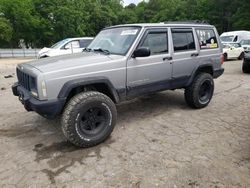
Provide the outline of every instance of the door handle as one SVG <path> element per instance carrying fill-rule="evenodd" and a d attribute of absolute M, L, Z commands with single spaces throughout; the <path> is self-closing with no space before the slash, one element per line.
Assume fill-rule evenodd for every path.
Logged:
<path fill-rule="evenodd" d="M 192 52 L 191 57 L 196 57 L 200 54 L 196 53 L 193 53 Z"/>
<path fill-rule="evenodd" d="M 168 60 L 172 60 L 174 58 L 170 57 L 165 57 L 164 56 L 163 61 Z"/>

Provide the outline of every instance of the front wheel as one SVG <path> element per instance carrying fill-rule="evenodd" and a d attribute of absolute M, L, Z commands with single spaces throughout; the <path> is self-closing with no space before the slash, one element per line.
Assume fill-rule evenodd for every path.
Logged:
<path fill-rule="evenodd" d="M 117 114 L 116 107 L 112 100 L 107 96 L 101 93 L 93 91 L 79 93 L 70 100 L 65 109 L 62 116 L 62 129 L 65 136 L 70 142 L 77 146 L 82 147 L 89 147 L 94 146 L 106 140 L 112 132 L 114 127 L 116 123 Z"/>
<path fill-rule="evenodd" d="M 190 86 L 185 89 L 185 99 L 187 103 L 190 107 L 198 109 L 206 107 L 210 102 L 212 98 L 214 90 L 214 83 L 213 78 L 210 74 L 206 73 L 200 73 L 194 78 L 193 82 Z"/>

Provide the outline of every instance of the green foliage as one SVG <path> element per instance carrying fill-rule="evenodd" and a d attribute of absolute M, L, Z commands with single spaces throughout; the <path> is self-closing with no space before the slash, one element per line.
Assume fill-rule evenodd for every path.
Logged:
<path fill-rule="evenodd" d="M 244 29 L 245 30 L 250 30 L 250 22 L 248 18 L 250 17 L 250 5 L 249 0 L 159 0 L 153 0 L 143 1 L 137 5 L 131 4 L 126 7 L 122 6 L 122 0 L 33 0 L 0 0 L 0 47 L 5 47 L 7 43 L 9 47 L 18 47 L 23 40 L 26 46 L 37 47 L 49 46 L 58 41 L 68 37 L 95 36 L 99 31 L 105 27 L 116 24 L 135 23 L 174 21 L 197 20 L 206 20 L 217 27 L 219 32 Z"/>
<path fill-rule="evenodd" d="M 0 43 L 6 44 L 6 43 L 10 42 L 10 41 L 12 37 L 12 33 L 13 31 L 11 26 L 8 20 L 4 18 L 1 18 L 0 16 Z"/>

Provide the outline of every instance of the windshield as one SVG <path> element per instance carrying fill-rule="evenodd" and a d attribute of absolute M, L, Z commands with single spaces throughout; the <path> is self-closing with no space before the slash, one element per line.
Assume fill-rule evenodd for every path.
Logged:
<path fill-rule="evenodd" d="M 233 42 L 235 37 L 236 36 L 222 36 L 220 37 L 222 42 Z"/>
<path fill-rule="evenodd" d="M 250 45 L 250 40 L 243 40 L 241 44 L 244 45 Z"/>
<path fill-rule="evenodd" d="M 65 42 L 69 41 L 69 39 L 65 39 L 61 41 L 60 41 L 50 47 L 53 49 L 56 49 L 61 47 L 61 44 L 62 46 Z"/>
<path fill-rule="evenodd" d="M 230 48 L 230 45 L 228 44 L 223 44 L 223 48 L 227 48 L 226 49 Z"/>
<path fill-rule="evenodd" d="M 107 51 L 112 54 L 122 55 L 126 54 L 136 38 L 141 28 L 137 27 L 120 27 L 118 28 L 112 28 L 103 30 L 99 33 L 88 47 L 90 50 L 101 49 Z"/>

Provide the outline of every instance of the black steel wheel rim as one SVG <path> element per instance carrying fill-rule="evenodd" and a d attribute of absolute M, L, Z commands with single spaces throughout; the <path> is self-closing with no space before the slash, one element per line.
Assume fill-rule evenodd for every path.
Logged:
<path fill-rule="evenodd" d="M 209 80 L 205 80 L 201 85 L 200 87 L 199 94 L 199 99 L 201 103 L 205 103 L 209 102 L 210 99 L 213 91 L 211 82 Z"/>
<path fill-rule="evenodd" d="M 79 118 L 78 121 L 78 130 L 79 130 L 81 134 L 89 136 L 95 136 L 102 132 L 108 125 L 109 121 L 108 122 L 109 116 L 108 110 L 104 107 L 102 106 L 98 106 L 96 107 L 91 107 L 87 109 L 86 109 L 81 113 Z"/>

